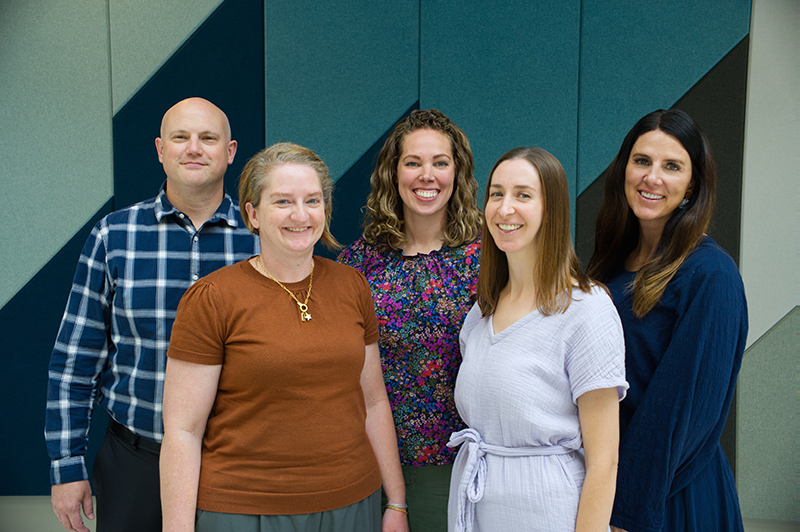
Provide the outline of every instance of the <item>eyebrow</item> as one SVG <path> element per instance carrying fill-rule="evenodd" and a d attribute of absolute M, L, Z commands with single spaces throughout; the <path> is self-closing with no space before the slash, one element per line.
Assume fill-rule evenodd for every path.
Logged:
<path fill-rule="evenodd" d="M 672 162 L 684 164 L 684 165 L 687 164 L 685 160 L 678 158 L 668 158 L 670 159 L 665 159 L 666 162 Z M 637 157 L 645 157 L 649 159 L 653 159 L 650 155 L 638 152 L 631 154 L 630 158 Z"/>
<path fill-rule="evenodd" d="M 445 153 L 440 153 L 442 154 L 437 154 L 433 156 L 433 159 L 444 157 L 451 159 L 451 158 L 452 157 Z M 414 158 L 421 159 L 421 156 L 411 153 L 413 154 L 408 154 L 403 157 L 403 159 L 409 158 L 410 157 Z"/>

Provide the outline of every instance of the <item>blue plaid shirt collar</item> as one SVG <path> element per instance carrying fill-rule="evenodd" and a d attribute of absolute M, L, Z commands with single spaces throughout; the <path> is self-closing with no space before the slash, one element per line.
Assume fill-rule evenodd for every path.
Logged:
<path fill-rule="evenodd" d="M 207 223 L 215 223 L 219 221 L 224 221 L 229 226 L 233 228 L 241 227 L 236 215 L 237 209 L 230 195 L 225 190 L 223 199 L 213 216 Z M 178 209 L 171 204 L 168 199 L 166 193 L 166 180 L 162 184 L 158 194 L 155 199 L 154 213 L 157 221 L 161 223 L 163 218 L 170 215 L 179 213 Z"/>

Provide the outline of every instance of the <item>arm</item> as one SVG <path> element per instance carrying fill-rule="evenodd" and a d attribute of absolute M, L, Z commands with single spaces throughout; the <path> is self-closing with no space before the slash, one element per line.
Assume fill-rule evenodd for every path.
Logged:
<path fill-rule="evenodd" d="M 222 365 L 201 365 L 170 358 L 166 367 L 163 403 L 164 437 L 160 457 L 160 474 L 163 527 L 165 532 L 194 530 L 195 516 L 201 460 L 202 441 L 208 417 L 215 399 Z"/>
<path fill-rule="evenodd" d="M 710 271 L 701 264 L 693 264 L 693 276 L 678 287 L 677 321 L 670 328 L 668 344 L 627 427 L 620 446 L 617 492 L 612 514 L 612 525 L 633 532 L 662 530 L 667 499 L 692 481 L 700 465 L 708 463 L 715 453 L 730 403 L 744 348 L 747 326 L 746 307 L 741 279 L 729 258 L 730 267 Z"/>
<path fill-rule="evenodd" d="M 615 493 L 619 436 L 619 398 L 618 389 L 614 387 L 593 390 L 585 393 L 577 399 L 578 410 L 586 463 L 586 474 L 580 498 L 575 532 L 586 532 L 590 531 L 605 532 L 608 527 Z"/>
<path fill-rule="evenodd" d="M 365 361 L 361 376 L 361 385 L 364 395 L 367 413 L 366 424 L 366 431 L 379 465 L 383 487 L 389 503 L 405 504 L 405 486 L 400 463 L 393 420 L 382 373 L 378 345 L 374 343 L 366 346 Z M 409 529 L 406 515 L 395 510 L 386 509 L 383 520 L 383 532 L 404 532 Z"/>
<path fill-rule="evenodd" d="M 51 461 L 50 476 L 52 486 L 51 497 L 54 513 L 67 531 L 88 532 L 81 517 L 81 509 L 88 519 L 94 519 L 93 507 L 85 460 L 93 400 L 97 393 L 102 369 L 108 357 L 108 332 L 111 326 L 110 306 L 113 294 L 107 281 L 106 250 L 103 237 L 104 227 L 98 223 L 87 240 L 79 259 L 70 293 L 49 364 L 46 413 L 44 436 Z"/>

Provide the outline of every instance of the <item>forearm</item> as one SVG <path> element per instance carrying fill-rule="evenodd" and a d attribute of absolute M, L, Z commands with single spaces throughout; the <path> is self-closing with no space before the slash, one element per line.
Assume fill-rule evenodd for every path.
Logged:
<path fill-rule="evenodd" d="M 617 465 L 616 461 L 610 461 L 588 467 L 580 497 L 575 532 L 605 532 L 608 528 L 614 499 Z"/>
<path fill-rule="evenodd" d="M 188 432 L 177 430 L 165 433 L 160 456 L 160 476 L 161 498 L 163 518 L 163 530 L 167 532 L 194 531 L 197 498 L 201 457 L 202 436 L 198 437 Z"/>
<path fill-rule="evenodd" d="M 383 488 L 389 503 L 405 504 L 405 485 L 401 469 L 394 425 L 388 400 L 381 400 L 368 407 L 367 411 L 366 428 L 367 434 L 379 465 Z"/>

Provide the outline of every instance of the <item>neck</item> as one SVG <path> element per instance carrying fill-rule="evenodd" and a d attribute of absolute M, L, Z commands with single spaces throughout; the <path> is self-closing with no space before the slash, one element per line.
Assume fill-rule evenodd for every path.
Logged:
<path fill-rule="evenodd" d="M 217 186 L 210 190 L 198 189 L 183 189 L 167 181 L 166 194 L 167 198 L 173 206 L 181 212 L 187 215 L 196 229 L 199 228 L 212 217 L 221 203 L 224 196 L 224 190 L 221 186 Z"/>
<path fill-rule="evenodd" d="M 512 299 L 519 297 L 525 297 L 527 298 L 536 293 L 534 277 L 535 253 L 523 255 L 521 252 L 510 254 L 506 254 L 508 263 L 509 277 L 508 283 L 504 289 Z"/>
<path fill-rule="evenodd" d="M 311 272 L 313 265 L 313 250 L 303 254 L 294 257 L 278 256 L 272 253 L 264 245 L 264 241 L 260 244 L 262 248 L 261 259 L 264 267 L 269 273 L 273 277 L 279 281 L 287 283 L 298 282 L 308 277 Z"/>
<path fill-rule="evenodd" d="M 657 247 L 663 232 L 663 225 L 659 227 L 654 227 L 644 224 L 640 224 L 639 233 L 639 238 L 636 246 L 629 256 L 626 261 L 626 269 L 633 271 L 637 271 L 651 258 Z"/>
<path fill-rule="evenodd" d="M 421 253 L 425 254 L 440 249 L 442 246 L 444 238 L 443 226 L 445 213 L 444 212 L 434 217 L 427 217 L 421 218 L 411 213 L 406 212 L 404 215 L 404 232 L 406 237 L 406 241 L 401 248 L 404 255 L 416 255 Z"/>

